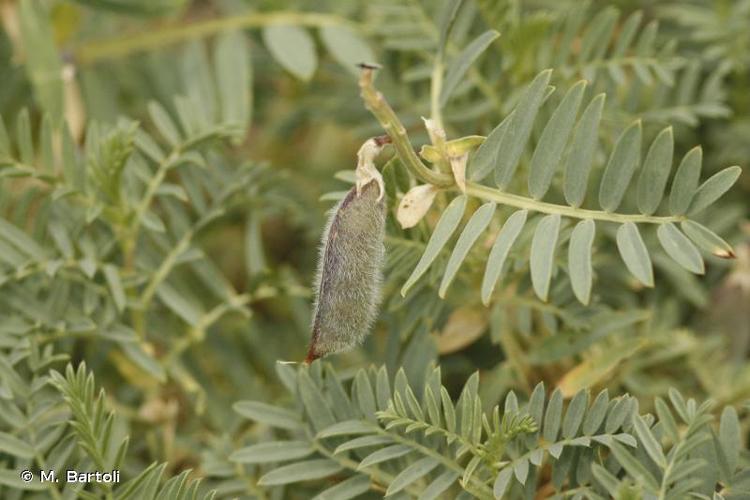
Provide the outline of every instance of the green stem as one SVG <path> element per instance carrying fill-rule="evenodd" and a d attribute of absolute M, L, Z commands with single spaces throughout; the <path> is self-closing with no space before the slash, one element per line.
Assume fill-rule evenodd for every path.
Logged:
<path fill-rule="evenodd" d="M 205 338 L 206 331 L 223 316 L 230 311 L 238 309 L 248 304 L 252 301 L 252 297 L 247 294 L 233 295 L 229 300 L 216 306 L 201 316 L 195 326 L 191 328 L 189 334 L 181 339 L 181 342 L 176 342 L 173 348 L 165 358 L 168 360 L 175 357 L 188 347 L 193 344 L 200 342 Z"/>
<path fill-rule="evenodd" d="M 54 483 L 48 481 L 47 484 L 48 491 L 54 500 L 62 500 L 63 496 Z M 41 470 L 45 471 L 49 469 L 44 458 L 42 454 L 36 451 L 34 457 L 38 464 Z"/>
<path fill-rule="evenodd" d="M 415 441 L 394 433 L 390 433 L 378 427 L 380 434 L 391 438 L 395 441 L 406 445 L 415 449 L 424 455 L 436 459 L 445 467 L 452 470 L 462 476 L 465 468 L 454 461 L 449 459 L 440 453 Z M 493 498 L 490 490 L 486 484 L 482 483 L 472 476 L 468 484 L 463 485 L 464 489 L 469 492 L 480 498 Z"/>
<path fill-rule="evenodd" d="M 415 152 L 410 142 L 405 128 L 393 110 L 380 92 L 376 90 L 373 84 L 373 68 L 366 67 L 362 71 L 359 83 L 362 97 L 366 106 L 378 120 L 383 128 L 390 138 L 399 158 L 415 177 L 423 181 L 441 187 L 447 187 L 453 184 L 452 176 L 434 171 L 423 164 Z"/>
<path fill-rule="evenodd" d="M 139 300 L 140 304 L 142 310 L 146 310 L 155 293 L 157 288 L 166 278 L 176 263 L 179 257 L 188 247 L 193 236 L 193 231 L 187 231 L 170 252 L 164 259 L 157 270 L 152 275 Z"/>
<path fill-rule="evenodd" d="M 666 498 L 668 488 L 669 484 L 669 477 L 672 471 L 673 463 L 674 462 L 670 461 L 665 470 L 663 475 L 658 497 L 658 500 L 665 500 Z"/>
<path fill-rule="evenodd" d="M 150 206 L 159 187 L 166 177 L 168 171 L 179 157 L 180 153 L 180 147 L 175 147 L 173 151 L 160 163 L 155 174 L 147 186 L 143 197 L 136 206 L 129 224 L 122 230 L 121 242 L 124 258 L 124 267 L 126 272 L 133 272 L 135 265 L 135 254 L 141 222 L 144 215 Z M 146 324 L 145 311 L 138 309 L 131 309 L 131 319 L 135 330 L 139 335 L 140 339 L 144 340 L 146 336 Z M 157 285 L 153 285 L 154 291 Z"/>
<path fill-rule="evenodd" d="M 366 475 L 370 477 L 372 481 L 381 485 L 384 490 L 389 486 L 396 477 L 379 469 L 374 467 L 370 467 L 363 471 L 359 468 L 359 463 L 355 461 L 333 453 L 324 446 L 316 439 L 312 439 L 311 443 L 314 449 L 324 456 L 338 463 L 343 467 L 358 473 Z M 410 485 L 404 489 L 416 497 L 420 494 L 421 490 L 417 485 Z"/>
<path fill-rule="evenodd" d="M 441 49 L 437 55 L 434 64 L 431 81 L 431 124 L 428 128 L 428 132 L 433 145 L 438 151 L 441 159 L 434 164 L 440 172 L 451 172 L 448 156 L 446 152 L 446 138 L 442 113 L 440 98 L 442 91 L 444 71 L 444 53 Z"/>
<path fill-rule="evenodd" d="M 106 40 L 88 41 L 74 49 L 75 59 L 80 65 L 89 65 L 105 60 L 123 57 L 133 53 L 157 48 L 187 40 L 206 37 L 221 32 L 239 29 L 255 28 L 278 24 L 286 24 L 299 26 L 316 27 L 335 25 L 345 25 L 357 27 L 357 24 L 339 16 L 309 12 L 281 12 L 253 13 L 180 25 L 164 26 L 144 32 L 116 37 Z"/>
<path fill-rule="evenodd" d="M 359 82 L 362 97 L 366 106 L 378 120 L 391 139 L 400 160 L 417 179 L 444 188 L 454 185 L 452 176 L 434 171 L 425 166 L 416 154 L 410 142 L 405 128 L 393 110 L 380 92 L 375 89 L 373 82 L 373 69 L 364 67 Z M 620 214 L 549 203 L 509 193 L 473 182 L 466 181 L 466 194 L 488 201 L 492 201 L 505 205 L 548 214 L 554 214 L 579 219 L 589 219 L 620 223 L 628 222 L 661 224 L 671 222 L 680 222 L 685 220 L 685 216 L 658 216 L 638 214 Z"/>
<path fill-rule="evenodd" d="M 236 310 L 250 303 L 254 298 L 248 294 L 238 294 L 230 297 L 227 301 L 216 306 L 204 314 L 199 320 L 196 326 L 199 332 L 204 332 L 221 318 L 223 315 L 232 310 Z"/>
<path fill-rule="evenodd" d="M 420 424 L 426 426 L 423 432 L 427 435 L 436 433 L 441 434 L 445 437 L 447 442 L 456 442 L 469 449 L 472 454 L 476 456 L 481 456 L 481 452 L 479 448 L 459 434 L 452 432 L 428 422 L 418 421 L 400 414 L 386 410 L 387 411 L 377 413 L 377 417 L 382 420 L 408 419 L 413 424 Z"/>
<path fill-rule="evenodd" d="M 235 463 L 235 474 L 239 477 L 246 479 L 245 483 L 247 487 L 247 491 L 258 499 L 261 500 L 265 500 L 268 498 L 265 492 L 262 488 L 257 485 L 257 481 L 253 478 L 246 476 L 244 467 L 239 463 Z"/>
<path fill-rule="evenodd" d="M 502 112 L 502 104 L 492 86 L 477 69 L 473 65 L 468 72 L 468 77 L 472 79 L 474 83 L 479 90 L 487 99 L 491 101 L 498 112 Z M 422 4 L 418 2 L 411 1 L 410 3 L 417 14 L 422 27 L 436 42 L 439 41 L 439 33 L 437 28 L 431 19 L 426 13 Z M 446 49 L 455 49 L 455 46 L 447 39 L 445 46 L 441 47 L 440 62 L 443 63 Z M 435 116 L 433 112 L 433 120 Z"/>
<path fill-rule="evenodd" d="M 444 127 L 440 102 L 440 97 L 442 90 L 444 67 L 442 52 L 436 58 L 432 74 L 431 83 L 431 118 L 438 129 L 443 130 Z"/>
<path fill-rule="evenodd" d="M 33 426 L 29 426 L 28 430 L 30 434 L 35 452 L 34 458 L 42 471 L 50 470 L 44 456 L 41 452 L 37 451 L 37 434 Z M 55 500 L 61 500 L 64 498 L 54 482 L 47 482 L 47 486 L 51 497 Z M 109 500 L 112 498 L 111 491 L 111 486 L 105 483 L 106 497 Z M 104 467 L 97 464 L 100 470 L 104 470 Z"/>
<path fill-rule="evenodd" d="M 466 194 L 488 201 L 492 201 L 509 206 L 549 214 L 557 214 L 568 217 L 580 219 L 589 219 L 620 223 L 628 222 L 662 224 L 670 222 L 680 222 L 685 220 L 685 216 L 657 216 L 638 214 L 621 214 L 554 204 L 536 200 L 513 194 L 472 182 L 466 182 Z"/>
<path fill-rule="evenodd" d="M 132 219 L 130 230 L 130 234 L 132 238 L 137 238 L 137 234 L 144 214 L 148 209 L 158 189 L 164 180 L 168 171 L 178 159 L 181 152 L 182 148 L 178 146 L 170 153 L 168 157 L 164 159 L 158 167 L 156 173 L 150 181 L 147 187 L 143 197 L 136 207 Z"/>
<path fill-rule="evenodd" d="M 482 94 L 490 101 L 497 112 L 502 114 L 503 108 L 502 102 L 500 99 L 497 92 L 493 88 L 491 83 L 487 81 L 478 69 L 473 65 L 469 70 L 469 76 L 474 80 L 477 87 Z"/>
<path fill-rule="evenodd" d="M 392 432 L 388 432 L 377 425 L 372 424 L 371 426 L 374 432 L 415 449 L 424 455 L 435 459 L 440 462 L 443 466 L 457 473 L 461 476 L 464 472 L 464 467 L 440 453 L 416 441 Z M 468 484 L 463 485 L 464 489 L 480 498 L 492 498 L 491 492 L 487 486 L 472 476 Z M 448 431 L 428 424 L 429 427 L 445 435 L 446 437 L 451 436 L 464 445 L 468 447 L 473 455 L 480 456 L 479 450 L 472 444 L 461 437 Z M 395 415 L 399 418 L 406 418 L 401 415 Z M 412 419 L 407 418 L 414 423 L 418 423 Z M 425 422 L 419 422 L 421 425 Z"/>

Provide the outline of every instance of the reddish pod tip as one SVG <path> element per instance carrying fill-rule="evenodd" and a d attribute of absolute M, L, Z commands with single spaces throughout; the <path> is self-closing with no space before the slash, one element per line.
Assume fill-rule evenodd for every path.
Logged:
<path fill-rule="evenodd" d="M 315 353 L 314 348 L 315 347 L 311 344 L 306 357 L 304 360 L 304 363 L 309 365 L 310 364 L 317 359 L 320 358 L 320 354 Z"/>
<path fill-rule="evenodd" d="M 377 146 L 383 146 L 387 144 L 391 144 L 392 142 L 390 136 L 386 135 L 383 135 L 379 136 L 373 137 L 373 140 Z"/>

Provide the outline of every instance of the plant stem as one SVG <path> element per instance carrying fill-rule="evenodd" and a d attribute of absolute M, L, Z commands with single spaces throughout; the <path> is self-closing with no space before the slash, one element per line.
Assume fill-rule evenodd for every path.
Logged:
<path fill-rule="evenodd" d="M 56 500 L 62 500 L 63 496 L 55 484 L 51 482 L 47 482 L 47 490 L 52 498 Z M 43 455 L 37 451 L 34 456 L 40 468 L 40 470 L 44 471 L 49 470 Z"/>
<path fill-rule="evenodd" d="M 190 245 L 193 235 L 193 231 L 191 230 L 186 232 L 183 236 L 169 253 L 162 261 L 159 267 L 152 275 L 147 285 L 139 298 L 140 306 L 141 310 L 146 310 L 155 293 L 158 286 L 164 281 L 175 265 L 180 256 Z"/>
<path fill-rule="evenodd" d="M 473 65 L 468 72 L 468 77 L 472 79 L 478 90 L 490 101 L 491 101 L 497 112 L 502 112 L 502 104 L 492 86 L 477 69 Z M 418 2 L 411 1 L 410 3 L 419 17 L 419 21 L 423 28 L 431 37 L 435 41 L 439 41 L 439 33 L 437 28 L 431 19 L 425 12 L 423 5 Z M 444 56 L 446 49 L 455 48 L 450 40 L 446 40 L 445 46 L 441 47 L 440 59 L 440 63 L 444 65 Z"/>
<path fill-rule="evenodd" d="M 235 463 L 235 473 L 238 477 L 245 478 L 245 483 L 247 486 L 247 492 L 254 496 L 260 500 L 266 500 L 267 496 L 265 492 L 262 488 L 257 485 L 257 481 L 253 478 L 246 476 L 244 468 L 241 463 Z"/>
<path fill-rule="evenodd" d="M 389 432 L 378 425 L 372 424 L 373 431 L 380 435 L 388 437 L 399 443 L 406 445 L 418 451 L 424 455 L 432 458 L 438 461 L 446 468 L 452 470 L 461 476 L 464 472 L 464 468 L 453 460 L 441 453 L 414 440 L 394 432 Z M 463 485 L 464 489 L 480 498 L 492 498 L 491 492 L 486 484 L 472 477 L 468 484 Z M 478 449 L 460 437 L 459 441 L 470 447 L 472 454 L 478 456 Z M 451 434 L 439 428 L 440 432 L 447 436 Z M 412 419 L 408 419 L 415 423 L 417 422 Z"/>
<path fill-rule="evenodd" d="M 442 52 L 436 58 L 432 74 L 431 83 L 431 118 L 438 129 L 443 130 L 444 126 L 442 116 L 440 101 L 440 97 L 442 89 L 444 66 Z"/>
<path fill-rule="evenodd" d="M 405 128 L 393 110 L 380 92 L 375 89 L 373 83 L 373 67 L 363 67 L 359 83 L 362 97 L 366 106 L 378 120 L 383 128 L 390 138 L 399 158 L 415 177 L 425 182 L 441 187 L 446 187 L 453 184 L 452 176 L 433 171 L 423 164 L 416 154 L 410 142 Z"/>
<path fill-rule="evenodd" d="M 466 182 L 466 193 L 484 200 L 493 201 L 505 205 L 548 214 L 559 214 L 563 216 L 580 219 L 589 219 L 620 223 L 628 222 L 639 223 L 650 223 L 661 224 L 671 222 L 680 222 L 685 220 L 685 216 L 655 216 L 639 214 L 623 214 L 579 208 L 570 206 L 553 204 L 513 194 L 472 182 Z"/>
<path fill-rule="evenodd" d="M 381 429 L 379 432 L 382 435 L 387 436 L 402 444 L 412 447 L 424 455 L 432 458 L 438 461 L 445 467 L 459 474 L 459 476 L 464 473 L 464 468 L 452 460 L 448 458 L 439 452 L 421 444 L 414 440 L 407 438 L 395 433 L 390 433 Z M 462 486 L 468 492 L 473 494 L 479 498 L 492 498 L 491 492 L 486 484 L 480 482 L 473 476 L 468 484 Z"/>
<path fill-rule="evenodd" d="M 168 171 L 180 155 L 180 148 L 176 146 L 173 151 L 160 163 L 155 174 L 147 186 L 143 197 L 136 206 L 129 224 L 123 229 L 121 237 L 124 265 L 125 272 L 133 272 L 135 265 L 135 255 L 141 222 L 145 213 L 149 208 L 158 189 L 164 180 Z M 146 329 L 145 312 L 140 309 L 131 309 L 131 318 L 134 328 L 142 341 L 146 339 Z M 130 297 L 135 298 L 135 294 L 131 292 Z"/>
<path fill-rule="evenodd" d="M 143 197 L 136 207 L 133 213 L 130 230 L 134 238 L 136 239 L 142 219 L 146 211 L 148 210 L 155 195 L 165 178 L 167 173 L 173 166 L 181 154 L 182 148 L 178 145 L 161 163 L 158 167 L 156 172 L 148 184 Z"/>
<path fill-rule="evenodd" d="M 416 154 L 410 142 L 405 128 L 382 94 L 373 85 L 373 68 L 364 66 L 359 82 L 362 97 L 366 106 L 378 120 L 391 139 L 400 160 L 418 180 L 444 188 L 454 185 L 452 176 L 432 170 L 425 166 Z M 555 214 L 578 219 L 589 219 L 620 223 L 628 222 L 662 224 L 670 222 L 682 222 L 686 216 L 657 216 L 638 214 L 622 214 L 549 203 L 509 193 L 473 182 L 466 181 L 466 194 L 488 201 L 492 201 L 505 205 L 548 214 Z"/>
<path fill-rule="evenodd" d="M 393 481 L 396 477 L 375 467 L 368 467 L 364 470 L 359 469 L 359 463 L 343 456 L 337 455 L 330 451 L 315 438 L 311 438 L 311 443 L 314 449 L 324 456 L 338 463 L 343 467 L 355 472 L 369 476 L 372 481 L 383 486 L 384 491 Z M 420 492 L 418 485 L 409 485 L 404 489 L 416 497 Z"/>
<path fill-rule="evenodd" d="M 90 65 L 100 61 L 122 57 L 135 53 L 191 39 L 201 38 L 225 31 L 231 30 L 262 27 L 275 24 L 284 24 L 313 27 L 336 25 L 358 26 L 357 24 L 338 16 L 309 12 L 281 12 L 253 13 L 180 25 L 164 26 L 145 32 L 103 40 L 90 41 L 74 48 L 74 58 L 81 65 Z"/>

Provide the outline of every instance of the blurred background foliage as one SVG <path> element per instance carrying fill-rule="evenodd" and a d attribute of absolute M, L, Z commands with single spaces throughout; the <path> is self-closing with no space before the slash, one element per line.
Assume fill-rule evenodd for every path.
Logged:
<path fill-rule="evenodd" d="M 416 263 L 448 198 L 439 193 L 432 211 L 414 229 L 402 230 L 390 216 L 386 244 L 389 256 L 380 319 L 363 348 L 328 359 L 347 385 L 359 368 L 381 364 L 392 378 L 401 367 L 416 392 L 436 365 L 448 393 L 455 399 L 472 373 L 479 371 L 478 389 L 485 411 L 505 400 L 510 390 L 526 401 L 539 381 L 569 397 L 583 389 L 635 396 L 642 413 L 653 412 L 654 399 L 674 387 L 687 396 L 738 408 L 742 443 L 747 439 L 750 391 L 750 182 L 746 171 L 750 154 L 750 1 L 640 2 L 467 0 L 456 15 L 441 59 L 436 59 L 453 2 L 412 1 L 94 0 L 0 0 L 3 28 L 0 43 L 0 283 L 0 464 L 0 497 L 74 496 L 80 487 L 51 485 L 39 494 L 18 482 L 16 470 L 66 464 L 123 468 L 123 478 L 137 478 L 138 491 L 115 490 L 116 496 L 159 497 L 158 476 L 184 482 L 188 468 L 220 497 L 310 498 L 321 486 L 283 488 L 257 483 L 268 467 L 229 460 L 239 446 L 275 439 L 269 425 L 249 425 L 231 406 L 240 399 L 288 404 L 291 374 L 277 360 L 302 360 L 308 343 L 312 278 L 326 211 L 350 184 L 357 150 L 364 140 L 383 131 L 359 98 L 357 62 L 382 63 L 376 83 L 407 128 L 415 150 L 431 141 L 420 118 L 431 114 L 430 79 L 437 63 L 448 65 L 441 110 L 448 138 L 487 134 L 513 109 L 529 82 L 543 69 L 554 68 L 553 84 L 563 90 L 585 77 L 591 94 L 607 92 L 592 176 L 599 178 L 617 136 L 638 117 L 647 143 L 668 125 L 674 128 L 676 159 L 701 143 L 705 177 L 735 163 L 744 169 L 734 189 L 697 218 L 735 247 L 735 260 L 706 256 L 705 276 L 689 274 L 657 250 L 653 254 L 657 286 L 648 289 L 632 278 L 619 258 L 610 228 L 594 255 L 596 283 L 589 306 L 575 301 L 563 272 L 552 284 L 548 302 L 538 300 L 527 274 L 531 231 L 525 230 L 488 308 L 478 298 L 484 261 L 472 252 L 445 298 L 438 298 L 439 272 L 433 270 L 404 298 L 398 292 Z M 396 161 L 387 173 L 390 211 L 414 182 Z M 461 51 L 486 30 L 500 32 L 475 53 Z M 94 417 L 98 411 L 113 412 L 112 423 L 104 425 Z M 49 376 L 84 361 L 83 372 Z M 88 488 L 93 494 L 113 495 L 112 490 Z M 449 253 L 437 255 L 442 270 Z M 96 403 L 94 385 L 105 390 Z M 546 121 L 554 108 L 540 110 Z"/>

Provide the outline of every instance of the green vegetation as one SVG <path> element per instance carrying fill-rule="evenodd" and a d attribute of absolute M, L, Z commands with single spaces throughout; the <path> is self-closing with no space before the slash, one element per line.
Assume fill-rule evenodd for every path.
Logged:
<path fill-rule="evenodd" d="M 291 2 L 240 0 L 0 0 L 0 117 L 0 499 L 383 498 L 737 499 L 750 498 L 750 185 L 746 171 L 750 154 L 750 2 L 741 0 L 579 2 L 572 0 L 408 0 Z M 369 335 L 352 325 L 368 323 L 380 280 L 376 276 L 382 218 L 369 221 L 375 233 L 337 245 L 337 285 L 366 280 L 361 319 L 331 305 L 347 295 L 336 289 L 315 305 L 315 272 L 327 211 L 356 184 L 357 150 L 370 138 L 385 134 L 391 139 L 376 159 L 385 190 L 385 256 L 379 312 Z M 366 336 L 363 345 L 305 364 L 314 311 L 330 324 L 350 318 L 315 354 L 327 353 Z M 68 483 L 63 472 L 121 470 L 121 483 Z M 372 197 L 342 224 L 360 220 L 377 202 Z M 40 481 L 40 472 L 55 470 L 60 481 Z"/>

